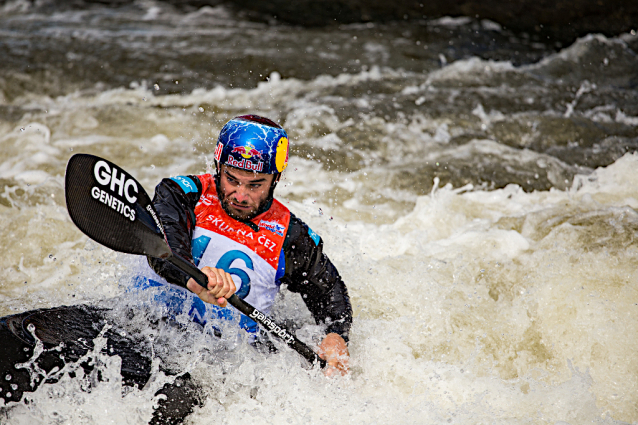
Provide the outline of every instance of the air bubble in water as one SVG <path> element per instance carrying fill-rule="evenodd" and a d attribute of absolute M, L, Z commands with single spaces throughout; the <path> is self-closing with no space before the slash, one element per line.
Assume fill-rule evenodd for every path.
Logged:
<path fill-rule="evenodd" d="M 16 390 L 18 389 L 18 385 L 16 384 L 11 384 L 11 389 L 15 391 Z"/>
<path fill-rule="evenodd" d="M 321 208 L 319 208 L 319 215 L 323 215 L 323 212 Z"/>
<path fill-rule="evenodd" d="M 155 90 L 159 90 L 160 88 L 161 87 L 157 84 L 154 84 L 154 88 Z"/>
<path fill-rule="evenodd" d="M 5 377 L 5 380 L 10 381 L 12 378 L 13 377 L 9 374 L 8 373 Z"/>

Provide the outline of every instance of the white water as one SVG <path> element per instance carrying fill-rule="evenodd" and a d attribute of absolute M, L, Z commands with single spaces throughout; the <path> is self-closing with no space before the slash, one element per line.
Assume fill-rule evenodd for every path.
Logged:
<path fill-rule="evenodd" d="M 271 81 L 250 89 L 227 88 L 199 89 L 188 94 L 160 95 L 150 86 L 78 92 L 55 98 L 30 93 L 3 105 L 22 108 L 18 124 L 0 120 L 0 315 L 65 304 L 135 302 L 128 294 L 130 258 L 109 251 L 88 240 L 72 224 L 64 208 L 63 175 L 67 159 L 78 151 L 104 156 L 134 174 L 149 191 L 164 176 L 205 172 L 217 133 L 226 119 L 249 111 L 283 121 L 296 147 L 277 197 L 324 238 L 326 252 L 339 269 L 349 289 L 355 316 L 351 336 L 351 375 L 329 380 L 318 371 L 305 369 L 298 355 L 284 348 L 273 357 L 255 353 L 245 340 L 226 341 L 226 354 L 218 352 L 218 343 L 192 329 L 184 335 L 165 330 L 175 361 L 203 387 L 207 402 L 189 418 L 189 423 L 334 423 L 531 424 L 638 423 L 638 274 L 637 269 L 638 203 L 638 154 L 627 153 L 605 168 L 591 169 L 526 149 L 531 141 L 517 138 L 518 149 L 481 136 L 461 145 L 450 145 L 450 139 L 474 128 L 491 128 L 502 122 L 544 121 L 569 114 L 619 126 L 631 137 L 638 126 L 638 119 L 612 103 L 612 89 L 582 85 L 577 77 L 580 96 L 565 96 L 573 108 L 516 114 L 480 98 L 487 92 L 507 99 L 520 79 L 581 57 L 586 42 L 630 57 L 619 39 L 589 38 L 537 65 L 517 69 L 509 63 L 466 59 L 424 76 L 380 68 L 333 77 L 325 75 L 306 81 L 271 76 Z M 29 394 L 30 404 L 16 406 L 1 423 L 143 424 L 151 417 L 155 390 L 169 379 L 157 371 L 149 388 L 122 391 L 117 359 L 94 353 L 107 382 L 94 382 L 90 393 L 82 389 L 88 377 L 67 378 Z M 444 157 L 446 165 L 465 164 L 461 172 L 488 165 L 515 175 L 532 169 L 559 189 L 527 193 L 514 183 L 493 191 L 482 185 L 425 189 L 421 173 L 398 186 L 391 176 Z M 433 118 L 420 108 L 401 118 L 374 116 L 374 98 L 355 95 L 344 100 L 330 94 L 365 84 L 394 86 L 396 96 L 410 96 L 410 104 L 430 106 L 432 93 L 446 91 L 452 105 L 459 94 L 477 97 L 469 109 Z M 297 322 L 301 338 L 313 343 L 320 334 L 298 296 L 283 293 L 275 310 L 276 318 Z M 365 112 L 343 116 L 337 105 L 358 106 Z M 130 326 L 150 336 L 141 314 Z M 535 102 L 542 103 L 555 94 L 538 89 Z M 463 85 L 485 85 L 479 90 L 460 91 Z"/>

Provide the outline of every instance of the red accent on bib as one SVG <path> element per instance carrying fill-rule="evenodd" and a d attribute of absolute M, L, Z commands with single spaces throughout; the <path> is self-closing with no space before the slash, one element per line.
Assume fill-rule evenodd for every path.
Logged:
<path fill-rule="evenodd" d="M 208 174 L 198 176 L 202 186 L 202 194 L 198 203 L 195 208 L 196 226 L 203 228 L 221 235 L 246 246 L 270 264 L 273 268 L 277 269 L 281 251 L 290 220 L 290 211 L 278 201 L 274 200 L 269 210 L 252 219 L 253 223 L 260 227 L 259 232 L 254 232 L 249 226 L 230 217 L 223 209 L 216 192 L 216 187 L 213 176 Z"/>

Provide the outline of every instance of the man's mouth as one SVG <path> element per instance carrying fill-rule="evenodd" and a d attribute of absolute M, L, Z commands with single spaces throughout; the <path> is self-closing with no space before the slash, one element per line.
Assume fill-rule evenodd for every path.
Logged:
<path fill-rule="evenodd" d="M 252 209 L 253 208 L 249 205 L 236 203 L 235 201 L 231 200 L 230 199 L 229 203 L 232 207 L 244 211 Z"/>

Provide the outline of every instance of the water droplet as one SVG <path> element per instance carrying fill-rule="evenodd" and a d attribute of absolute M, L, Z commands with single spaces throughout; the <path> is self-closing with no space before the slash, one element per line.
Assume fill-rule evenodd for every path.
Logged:
<path fill-rule="evenodd" d="M 5 377 L 5 380 L 10 381 L 12 378 L 13 377 L 9 374 L 8 373 Z"/>
<path fill-rule="evenodd" d="M 307 276 L 307 273 L 305 272 L 302 273 L 303 276 Z"/>
<path fill-rule="evenodd" d="M 153 164 L 151 164 L 151 169 L 155 169 L 155 165 Z"/>
<path fill-rule="evenodd" d="M 20 131 L 23 132 L 25 131 L 25 128 L 20 128 Z"/>
<path fill-rule="evenodd" d="M 72 152 L 73 150 L 73 148 L 70 148 L 69 151 Z"/>
<path fill-rule="evenodd" d="M 323 215 L 323 212 L 321 208 L 319 208 L 318 212 L 319 210 L 319 215 Z"/>
<path fill-rule="evenodd" d="M 331 222 L 333 219 L 332 215 L 329 219 Z"/>
<path fill-rule="evenodd" d="M 16 390 L 18 389 L 18 385 L 16 384 L 11 384 L 11 389 L 15 391 Z"/>
<path fill-rule="evenodd" d="M 29 332 L 34 332 L 35 330 L 35 325 L 33 325 L 32 323 L 28 325 L 27 328 Z"/>
<path fill-rule="evenodd" d="M 49 256 L 50 259 L 54 257 L 53 256 L 51 253 Z"/>
<path fill-rule="evenodd" d="M 200 113 L 201 111 L 203 113 L 204 112 L 204 108 L 200 106 L 198 109 Z"/>
<path fill-rule="evenodd" d="M 146 101 L 146 98 L 144 97 L 141 99 L 144 101 Z"/>
<path fill-rule="evenodd" d="M 155 90 L 159 90 L 160 88 L 161 87 L 157 84 L 154 84 L 154 88 Z"/>
<path fill-rule="evenodd" d="M 7 392 L 6 395 L 7 398 L 10 398 L 12 394 L 10 393 L 12 392 Z"/>

